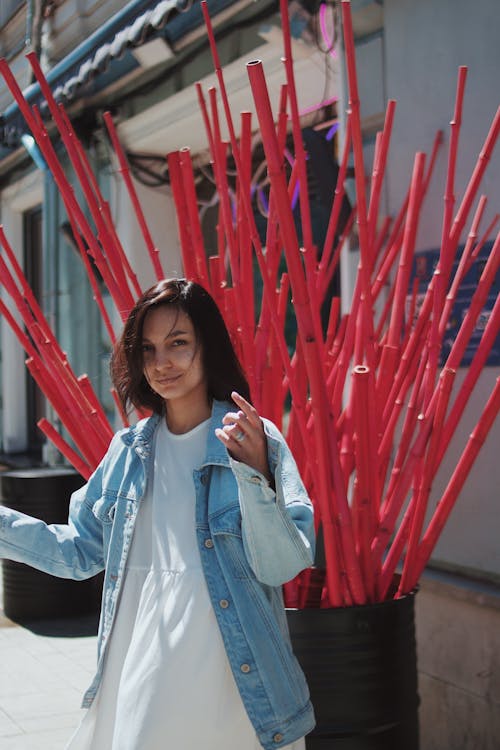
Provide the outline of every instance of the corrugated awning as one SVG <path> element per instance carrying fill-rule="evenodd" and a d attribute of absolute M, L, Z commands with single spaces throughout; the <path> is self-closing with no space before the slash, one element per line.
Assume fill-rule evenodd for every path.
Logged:
<path fill-rule="evenodd" d="M 153 7 L 146 10 L 131 23 L 118 31 L 110 40 L 102 43 L 88 55 L 85 61 L 81 63 L 75 73 L 55 87 L 54 92 L 56 99 L 63 101 L 69 101 L 76 96 L 79 88 L 87 84 L 98 76 L 107 71 L 112 61 L 122 59 L 127 50 L 142 45 L 153 36 L 164 29 L 170 19 L 173 20 L 174 12 L 188 14 L 194 16 L 170 30 L 169 39 L 174 41 L 182 36 L 190 27 L 195 28 L 201 21 L 192 0 L 162 0 Z M 183 34 L 178 34 L 182 30 Z"/>
<path fill-rule="evenodd" d="M 170 44 L 174 44 L 204 23 L 199 0 L 162 0 L 155 2 L 148 0 L 132 0 L 125 7 L 111 18 L 47 73 L 47 79 L 57 100 L 66 103 L 73 101 L 82 93 L 97 93 L 138 67 L 139 63 L 128 51 L 160 35 Z M 24 120 L 14 102 L 3 114 L 3 146 L 17 147 L 17 135 L 25 129 Z M 42 113 L 46 107 L 37 82 L 23 92 L 30 104 L 38 104 Z M 208 0 L 208 7 L 212 17 L 234 4 L 239 0 Z M 0 159 L 6 154 L 0 142 Z"/>

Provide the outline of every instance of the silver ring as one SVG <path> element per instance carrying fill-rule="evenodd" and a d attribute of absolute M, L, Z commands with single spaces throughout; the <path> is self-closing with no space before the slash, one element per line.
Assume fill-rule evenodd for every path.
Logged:
<path fill-rule="evenodd" d="M 235 440 L 237 440 L 239 442 L 243 442 L 243 441 L 245 438 L 245 433 L 241 430 L 239 430 L 237 434 L 235 436 Z"/>

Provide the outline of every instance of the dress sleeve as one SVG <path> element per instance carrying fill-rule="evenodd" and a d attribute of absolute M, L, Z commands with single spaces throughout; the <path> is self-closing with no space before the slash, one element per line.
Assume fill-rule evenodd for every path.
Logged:
<path fill-rule="evenodd" d="M 314 564 L 314 532 L 313 507 L 302 481 L 292 454 L 282 435 L 270 421 L 263 420 L 268 446 L 269 465 L 274 479 L 275 490 L 271 488 L 265 477 L 250 466 L 230 458 L 231 467 L 237 482 L 242 518 L 242 530 L 244 549 L 250 565 L 258 580 L 268 585 L 278 586 L 292 579 L 302 570 Z"/>
<path fill-rule="evenodd" d="M 102 494 L 102 480 L 103 468 L 109 454 L 109 450 L 101 463 L 85 485 L 72 494 L 70 501 L 68 522 L 64 524 L 48 524 L 41 520 L 4 506 L 0 508 L 0 557 L 23 563 L 42 571 L 62 578 L 83 579 L 93 576 L 104 568 L 103 533 L 102 522 L 93 511 L 94 506 Z"/>

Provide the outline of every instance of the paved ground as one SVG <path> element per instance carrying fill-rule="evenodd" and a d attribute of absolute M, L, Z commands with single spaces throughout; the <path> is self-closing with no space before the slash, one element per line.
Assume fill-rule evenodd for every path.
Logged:
<path fill-rule="evenodd" d="M 0 583 L 0 750 L 62 750 L 83 715 L 80 705 L 81 699 L 93 676 L 96 655 L 95 616 L 18 624 L 7 619 L 1 610 L 2 600 Z"/>

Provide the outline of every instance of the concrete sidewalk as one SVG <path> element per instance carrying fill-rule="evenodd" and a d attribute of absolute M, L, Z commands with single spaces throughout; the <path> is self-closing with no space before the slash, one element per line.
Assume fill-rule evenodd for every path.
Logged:
<path fill-rule="evenodd" d="M 44 621 L 18 624 L 8 620 L 0 609 L 0 750 L 62 750 L 85 712 L 79 709 L 83 693 L 92 680 L 96 661 L 96 616 L 88 616 L 64 620 Z M 0 608 L 2 599 L 0 589 Z"/>

